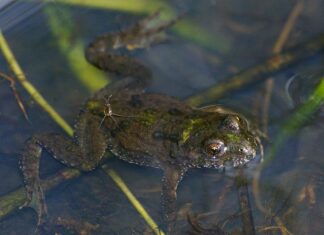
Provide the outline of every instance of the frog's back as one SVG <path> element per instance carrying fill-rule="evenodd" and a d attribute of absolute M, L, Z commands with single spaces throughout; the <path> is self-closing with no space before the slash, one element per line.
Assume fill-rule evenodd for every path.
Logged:
<path fill-rule="evenodd" d="M 111 101 L 111 105 L 114 112 L 119 113 L 125 112 L 124 115 L 127 116 L 138 114 L 145 111 L 150 110 L 155 110 L 157 114 L 162 115 L 166 113 L 174 114 L 183 114 L 192 112 L 192 107 L 181 101 L 176 98 L 162 94 L 154 93 L 134 92 L 127 89 L 112 95 Z"/>
<path fill-rule="evenodd" d="M 110 150 L 120 158 L 129 162 L 156 167 L 160 167 L 161 161 L 168 160 L 169 154 L 166 154 L 166 148 L 172 148 L 177 145 L 181 131 L 181 124 L 192 112 L 192 108 L 183 102 L 180 101 L 175 98 L 160 94 L 154 93 L 135 93 L 124 91 L 112 96 L 110 103 L 113 115 L 105 121 L 105 126 L 109 131 Z"/>

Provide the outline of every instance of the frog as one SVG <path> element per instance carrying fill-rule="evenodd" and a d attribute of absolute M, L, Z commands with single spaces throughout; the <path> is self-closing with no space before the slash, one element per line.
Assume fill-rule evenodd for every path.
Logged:
<path fill-rule="evenodd" d="M 47 216 L 47 207 L 39 173 L 39 163 L 44 150 L 57 160 L 69 167 L 76 168 L 84 172 L 93 171 L 103 163 L 105 154 L 110 153 L 124 161 L 142 166 L 158 168 L 163 171 L 161 200 L 163 224 L 168 234 L 174 234 L 177 216 L 176 203 L 178 185 L 187 171 L 194 168 L 214 168 L 218 170 L 243 167 L 256 157 L 257 152 L 261 145 L 259 137 L 244 116 L 232 110 L 216 105 L 204 107 L 192 107 L 188 104 L 176 98 L 163 94 L 145 91 L 153 77 L 152 72 L 141 62 L 125 53 L 125 51 L 141 50 L 165 40 L 165 31 L 180 19 L 159 20 L 159 13 L 154 13 L 122 31 L 104 34 L 99 36 L 86 47 L 85 54 L 87 61 L 99 69 L 115 75 L 117 79 L 113 83 L 106 86 L 93 94 L 81 108 L 74 126 L 74 134 L 72 138 L 56 133 L 43 133 L 35 134 L 26 141 L 22 154 L 21 166 L 24 177 L 27 199 L 23 207 L 32 207 L 38 213 L 38 225 L 43 224 Z"/>

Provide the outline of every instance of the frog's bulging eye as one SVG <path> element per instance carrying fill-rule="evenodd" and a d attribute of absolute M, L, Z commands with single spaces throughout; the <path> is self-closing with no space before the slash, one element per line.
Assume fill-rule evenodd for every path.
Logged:
<path fill-rule="evenodd" d="M 226 149 L 224 143 L 222 141 L 218 140 L 211 140 L 206 143 L 205 148 L 207 154 L 213 157 L 220 156 L 224 154 Z"/>
<path fill-rule="evenodd" d="M 231 116 L 230 116 L 226 118 L 223 123 L 223 127 L 228 130 L 236 132 L 240 130 L 240 124 L 239 126 L 240 118 L 236 116 L 235 117 Z"/>

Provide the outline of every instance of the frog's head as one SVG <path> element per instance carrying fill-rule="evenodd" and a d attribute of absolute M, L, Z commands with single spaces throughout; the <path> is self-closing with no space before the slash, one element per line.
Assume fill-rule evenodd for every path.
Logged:
<path fill-rule="evenodd" d="M 230 167 L 236 167 L 243 166 L 253 159 L 255 158 L 258 147 L 262 148 L 258 137 L 254 132 L 250 130 L 249 124 L 245 118 L 235 113 L 223 114 L 225 113 L 210 113 L 205 120 L 206 122 L 201 121 L 192 128 L 191 134 L 184 145 L 187 147 L 190 163 L 196 167 L 218 168 L 220 169 Z"/>

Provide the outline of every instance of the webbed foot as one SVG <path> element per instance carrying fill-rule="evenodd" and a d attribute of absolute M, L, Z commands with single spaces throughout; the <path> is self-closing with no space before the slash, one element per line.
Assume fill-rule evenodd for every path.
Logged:
<path fill-rule="evenodd" d="M 25 180 L 26 188 L 26 196 L 27 198 L 24 204 L 19 208 L 21 209 L 25 207 L 29 207 L 35 210 L 38 216 L 38 220 L 37 224 L 38 226 L 44 223 L 46 219 L 47 213 L 47 206 L 46 206 L 44 194 L 38 174 L 39 168 L 39 159 L 41 151 L 41 147 L 36 144 L 36 138 L 31 138 L 26 143 L 21 162 L 21 166 Z"/>
<path fill-rule="evenodd" d="M 42 149 L 46 149 L 52 156 L 66 165 L 77 168 L 84 171 L 89 171 L 95 168 L 99 163 L 106 149 L 106 144 L 104 134 L 99 128 L 100 118 L 94 118 L 88 113 L 84 113 L 79 116 L 78 127 L 75 131 L 76 135 L 73 140 L 59 134 L 38 134 L 27 140 L 22 155 L 21 164 L 21 168 L 24 178 L 26 190 L 26 202 L 21 207 L 29 207 L 34 209 L 38 215 L 38 228 L 46 222 L 47 210 L 44 193 L 39 175 L 39 165 Z M 92 142 L 88 143 L 89 138 L 89 134 L 92 130 L 96 130 L 95 134 L 90 135 Z M 86 156 L 92 156 L 90 158 Z"/>
<path fill-rule="evenodd" d="M 202 226 L 201 225 L 198 220 L 197 217 L 194 216 L 194 217 L 189 214 L 188 213 L 187 218 L 188 221 L 191 226 L 191 230 L 189 231 L 188 232 L 189 235 L 223 235 L 227 234 L 219 227 L 221 226 L 216 225 L 211 228 L 205 228 Z"/>
<path fill-rule="evenodd" d="M 177 21 L 179 17 L 164 21 L 159 18 L 159 11 L 143 19 L 126 29 L 116 33 L 110 33 L 97 37 L 94 41 L 90 43 L 86 49 L 85 53 L 87 61 L 102 70 L 113 73 L 125 78 L 129 76 L 136 78 L 136 81 L 128 85 L 128 87 L 137 88 L 142 88 L 147 87 L 152 77 L 151 71 L 135 59 L 122 54 L 124 50 L 129 51 L 146 48 L 158 43 L 160 43 L 166 40 L 165 30 L 173 25 Z"/>
<path fill-rule="evenodd" d="M 160 15 L 160 11 L 156 11 L 156 12 L 145 18 L 141 20 L 134 25 L 123 31 L 118 35 L 118 39 L 113 46 L 114 49 L 117 49 L 121 47 L 127 48 L 129 51 L 134 50 L 140 48 L 146 48 L 152 45 L 160 43 L 166 40 L 167 38 L 164 32 L 166 29 L 170 27 L 177 22 L 180 17 L 173 18 L 168 20 L 161 20 Z"/>
<path fill-rule="evenodd" d="M 33 188 L 31 192 L 29 194 L 31 195 L 27 196 L 26 202 L 19 208 L 21 209 L 25 207 L 29 207 L 35 210 L 38 216 L 37 226 L 38 225 L 39 226 L 45 223 L 47 216 L 47 208 L 44 195 L 43 190 L 39 183 L 37 183 Z"/>

